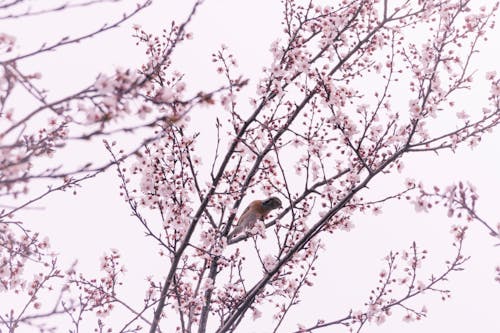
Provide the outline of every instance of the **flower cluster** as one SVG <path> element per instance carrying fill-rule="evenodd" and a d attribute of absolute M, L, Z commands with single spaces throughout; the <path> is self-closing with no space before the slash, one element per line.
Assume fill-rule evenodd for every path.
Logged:
<path fill-rule="evenodd" d="M 72 269 L 67 272 L 68 276 L 68 288 L 75 288 L 81 293 L 79 300 L 82 311 L 93 311 L 97 316 L 102 318 L 108 316 L 114 308 L 116 301 L 117 287 L 122 284 L 119 279 L 126 271 L 125 267 L 120 262 L 121 256 L 117 250 L 112 249 L 110 254 L 104 254 L 101 258 L 101 263 L 100 268 L 103 273 L 102 277 L 90 278 L 90 279 L 81 274 L 77 274 L 76 270 Z"/>
<path fill-rule="evenodd" d="M 271 59 L 256 82 L 256 90 L 248 105 L 241 101 L 248 81 L 236 72 L 238 61 L 225 45 L 211 56 L 216 71 L 226 84 L 193 93 L 185 76 L 174 68 L 172 56 L 180 44 L 193 36 L 186 29 L 202 1 L 197 1 L 185 21 L 155 35 L 135 24 L 133 37 L 145 50 L 145 59 L 139 68 L 120 69 L 97 75 L 93 84 L 55 101 L 35 84 L 38 74 L 25 74 L 17 64 L 29 55 L 14 57 L 1 64 L 0 80 L 1 118 L 7 121 L 0 128 L 0 194 L 16 199 L 26 192 L 32 179 L 63 180 L 63 185 L 52 187 L 38 199 L 57 190 L 65 190 L 116 165 L 121 194 L 135 219 L 158 248 L 158 257 L 166 263 L 160 273 L 147 273 L 143 308 L 139 310 L 118 298 L 124 268 L 117 249 L 101 258 L 102 276 L 89 279 L 72 268 L 65 273 L 68 282 L 64 290 L 79 296 L 62 300 L 53 313 L 66 313 L 77 327 L 84 312 L 93 312 L 98 318 L 99 330 L 103 330 L 104 320 L 118 304 L 133 315 L 121 331 L 134 331 L 128 326 L 138 321 L 157 332 L 170 310 L 176 311 L 177 331 L 207 331 L 210 322 L 219 333 L 235 331 L 250 311 L 255 321 L 261 317 L 270 303 L 277 331 L 293 307 L 299 304 L 305 287 L 312 286 L 319 254 L 328 233 L 352 230 L 355 213 L 381 214 L 384 202 L 403 197 L 408 191 L 418 191 L 418 196 L 409 197 L 417 212 L 426 212 L 438 204 L 444 204 L 450 217 L 461 217 L 482 222 L 475 209 L 478 196 L 473 185 L 462 183 L 428 192 L 411 178 L 392 196 L 372 190 L 373 179 L 403 170 L 408 155 L 417 152 L 455 151 L 462 144 L 476 145 L 489 130 L 500 124 L 499 81 L 495 72 L 488 72 L 485 79 L 492 86 L 481 115 L 457 107 L 454 98 L 460 91 L 471 88 L 473 73 L 471 60 L 497 8 L 472 11 L 466 1 L 408 1 L 398 6 L 386 1 L 345 1 L 328 6 L 284 0 L 283 35 L 270 45 Z M 336 321 L 320 320 L 313 329 L 339 324 L 383 323 L 399 308 L 407 322 L 426 317 L 427 308 L 409 306 L 407 301 L 426 291 L 436 292 L 446 299 L 450 293 L 439 286 L 468 259 L 460 253 L 466 227 L 451 227 L 457 253 L 441 274 L 422 279 L 421 269 L 428 254 L 414 243 L 407 252 L 391 252 L 385 259 L 387 264 L 363 309 Z M 10 219 L 23 205 L 0 212 L 0 288 L 7 290 L 26 290 L 35 297 L 47 279 L 59 273 L 37 274 L 31 281 L 22 277 L 27 260 L 40 260 L 47 243 L 23 228 L 24 236 L 13 234 Z M 60 148 L 71 149 L 72 142 L 102 143 L 97 137 L 112 137 L 103 143 L 113 160 L 96 165 L 82 162 L 83 167 L 71 168 L 57 165 L 38 170 L 40 159 L 55 156 Z M 277 195 L 284 205 L 255 223 L 250 231 L 228 241 L 228 236 L 250 200 Z M 11 110 L 13 89 L 23 89 L 38 105 L 31 111 Z M 106 26 L 92 34 L 40 48 L 41 53 L 82 40 L 106 30 Z M 0 33 L 0 51 L 10 56 L 15 39 Z M 202 122 L 194 118 L 195 110 L 204 110 Z M 133 136 L 134 147 L 128 146 L 124 138 Z M 33 308 L 40 309 L 42 305 L 33 297 Z M 115 153 L 116 144 L 127 146 Z M 116 27 L 132 14 L 111 25 Z M 489 227 L 496 237 L 499 231 Z"/>

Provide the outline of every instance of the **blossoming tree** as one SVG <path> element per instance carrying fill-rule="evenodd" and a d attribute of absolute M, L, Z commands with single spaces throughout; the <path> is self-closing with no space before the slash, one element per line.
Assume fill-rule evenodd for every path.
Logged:
<path fill-rule="evenodd" d="M 40 87 L 37 81 L 43 73 L 27 73 L 22 64 L 50 52 L 81 43 L 131 20 L 153 3 L 147 0 L 115 21 L 89 33 L 45 44 L 33 51 L 20 52 L 14 36 L 0 33 L 1 66 L 0 79 L 0 196 L 0 293 L 17 298 L 11 307 L 1 304 L 0 325 L 10 333 L 27 327 L 47 331 L 58 325 L 76 333 L 87 320 L 99 331 L 140 332 L 221 332 L 247 331 L 249 322 L 271 312 L 273 319 L 268 331 L 279 332 L 285 322 L 295 320 L 288 315 L 299 303 L 303 289 L 311 285 L 317 272 L 315 264 L 330 234 L 351 229 L 357 213 L 379 214 L 387 201 L 403 198 L 417 211 L 427 211 L 441 203 L 451 218 L 469 220 L 498 238 L 500 228 L 481 218 L 475 207 L 478 196 L 473 185 L 460 182 L 445 188 L 429 187 L 408 178 L 398 191 L 389 194 L 370 187 L 374 178 L 402 171 L 407 156 L 455 150 L 462 145 L 476 146 L 487 132 L 494 130 L 500 119 L 499 97 L 500 83 L 495 71 L 477 78 L 471 65 L 477 51 L 485 41 L 499 3 L 477 9 L 470 0 L 331 1 L 327 5 L 290 0 L 283 0 L 282 33 L 271 46 L 272 62 L 265 66 L 257 81 L 238 71 L 237 60 L 225 45 L 213 54 L 214 76 L 224 76 L 225 84 L 194 91 L 173 60 L 177 49 L 191 39 L 190 22 L 203 7 L 198 0 L 182 23 L 173 23 L 158 37 L 135 25 L 133 37 L 147 51 L 143 66 L 99 74 L 95 81 L 63 97 L 51 98 L 50 87 Z M 118 249 L 102 257 L 101 277 L 89 277 L 78 272 L 78 266 L 60 267 L 41 229 L 31 230 L 15 216 L 43 198 L 84 185 L 88 179 L 116 175 L 121 183 L 119 195 L 154 246 L 166 265 L 145 275 L 145 284 L 124 287 L 121 281 L 126 272 Z M 415 240 L 406 250 L 388 253 L 377 284 L 362 307 L 345 309 L 346 315 L 298 325 L 297 332 L 310 332 L 337 325 L 359 332 L 370 322 L 381 324 L 392 314 L 409 321 L 426 317 L 426 307 L 414 307 L 412 301 L 426 291 L 448 297 L 445 281 L 468 260 L 462 252 L 466 224 L 453 225 L 455 255 L 440 269 L 427 276 L 420 271 L 428 254 Z M 284 206 L 233 239 L 228 237 L 249 198 L 279 196 Z M 0 5 L 2 20 L 21 20 L 37 15 L 52 15 L 81 7 L 99 6 L 107 0 L 65 4 L 44 8 L 32 8 L 22 0 Z M 103 144 L 108 154 L 83 161 L 78 154 L 72 153 L 79 164 L 62 162 L 57 156 L 79 142 Z M 479 101 L 474 109 L 464 110 L 455 101 L 475 80 L 490 85 L 489 97 Z M 144 290 L 143 303 L 127 302 L 127 288 Z M 32 101 L 26 108 L 19 103 L 20 98 Z M 134 141 L 125 139 L 132 132 Z"/>

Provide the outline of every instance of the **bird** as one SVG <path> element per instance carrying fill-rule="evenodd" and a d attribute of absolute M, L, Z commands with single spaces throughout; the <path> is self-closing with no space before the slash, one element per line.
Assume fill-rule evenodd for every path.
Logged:
<path fill-rule="evenodd" d="M 228 236 L 228 240 L 233 238 L 243 231 L 250 230 L 254 226 L 257 219 L 263 219 L 273 210 L 282 207 L 282 201 L 277 197 L 270 197 L 263 200 L 256 200 L 251 202 L 245 209 L 239 218 L 235 227 L 232 232 Z"/>

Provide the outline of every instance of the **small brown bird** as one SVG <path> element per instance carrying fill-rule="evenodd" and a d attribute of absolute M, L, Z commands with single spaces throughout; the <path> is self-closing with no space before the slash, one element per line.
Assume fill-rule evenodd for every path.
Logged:
<path fill-rule="evenodd" d="M 253 201 L 248 205 L 239 218 L 237 223 L 235 227 L 232 232 L 228 236 L 228 240 L 233 238 L 243 231 L 250 230 L 254 226 L 257 219 L 263 219 L 273 210 L 282 207 L 282 203 L 280 199 L 276 197 L 271 197 L 264 200 L 257 200 Z"/>

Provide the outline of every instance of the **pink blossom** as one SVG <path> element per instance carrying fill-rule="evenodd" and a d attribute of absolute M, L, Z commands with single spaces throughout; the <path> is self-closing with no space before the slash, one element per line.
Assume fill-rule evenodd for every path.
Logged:
<path fill-rule="evenodd" d="M 265 270 L 269 272 L 270 271 L 273 269 L 276 263 L 276 259 L 274 256 L 270 255 L 266 255 L 263 259 L 263 265 Z"/>
<path fill-rule="evenodd" d="M 462 111 L 458 112 L 457 111 L 456 115 L 458 119 L 466 119 L 470 117 L 466 112 Z"/>
<path fill-rule="evenodd" d="M 168 103 L 172 102 L 174 98 L 174 94 L 173 90 L 169 87 L 161 87 L 163 88 L 159 89 L 156 95 L 156 98 L 161 102 Z"/>
<path fill-rule="evenodd" d="M 386 316 L 382 313 L 377 313 L 379 314 L 375 315 L 375 323 L 378 325 L 382 325 L 386 320 Z"/>
<path fill-rule="evenodd" d="M 476 137 L 471 137 L 468 142 L 468 144 L 471 149 L 476 147 L 479 143 L 480 139 Z"/>
<path fill-rule="evenodd" d="M 500 82 L 497 81 L 492 83 L 490 91 L 493 96 L 500 96 Z"/>
<path fill-rule="evenodd" d="M 414 204 L 415 210 L 417 212 L 428 212 L 428 208 L 427 205 L 429 204 L 422 199 L 418 199 L 411 202 Z"/>
<path fill-rule="evenodd" d="M 100 74 L 97 79 L 95 83 L 95 87 L 98 91 L 98 92 L 102 94 L 106 94 L 110 93 L 114 90 L 114 86 L 111 78 L 104 74 Z"/>
<path fill-rule="evenodd" d="M 403 318 L 403 321 L 408 323 L 414 321 L 415 319 L 411 313 L 407 313 Z"/>
<path fill-rule="evenodd" d="M 0 49 L 5 49 L 5 53 L 6 51 L 7 53 L 12 51 L 16 41 L 16 39 L 14 36 L 6 34 L 2 32 L 1 34 L 0 32 Z"/>
<path fill-rule="evenodd" d="M 420 280 L 418 280 L 416 284 L 416 286 L 417 290 L 423 293 L 426 287 L 426 285 Z"/>
<path fill-rule="evenodd" d="M 405 184 L 408 189 L 416 187 L 416 183 L 414 179 L 412 178 L 407 178 L 405 182 Z"/>
<path fill-rule="evenodd" d="M 378 207 L 373 207 L 372 210 L 372 214 L 375 216 L 382 214 L 382 210 L 381 208 L 377 206 Z"/>
<path fill-rule="evenodd" d="M 262 316 L 262 312 L 256 308 L 253 308 L 252 311 L 252 320 L 254 320 L 254 321 L 258 319 Z"/>
<path fill-rule="evenodd" d="M 215 287 L 213 279 L 209 278 L 207 278 L 204 280 L 203 287 L 202 285 L 203 290 L 210 290 L 214 288 Z"/>
<path fill-rule="evenodd" d="M 488 80 L 494 80 L 495 76 L 496 78 L 497 72 L 495 71 L 488 71 L 490 72 L 486 72 L 485 77 Z"/>

